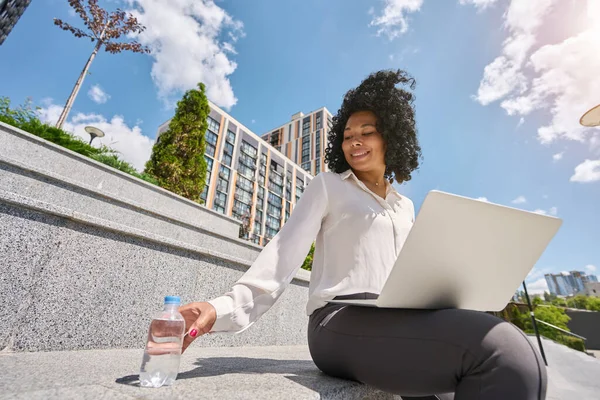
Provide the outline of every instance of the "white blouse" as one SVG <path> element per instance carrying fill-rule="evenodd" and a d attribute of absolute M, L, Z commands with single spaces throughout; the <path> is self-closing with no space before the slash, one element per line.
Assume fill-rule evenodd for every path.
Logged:
<path fill-rule="evenodd" d="M 225 295 L 209 301 L 216 308 L 217 318 L 211 332 L 241 332 L 249 327 L 274 304 L 300 268 L 313 242 L 315 247 L 309 290 L 309 297 L 306 310 L 308 315 L 336 296 L 363 292 L 380 293 L 413 224 L 415 215 L 412 201 L 396 192 L 392 186 L 386 182 L 386 199 L 381 198 L 368 188 L 349 170 L 341 174 L 326 172 L 320 173 L 308 185 L 289 218 L 280 231 L 264 248 L 248 270 Z"/>

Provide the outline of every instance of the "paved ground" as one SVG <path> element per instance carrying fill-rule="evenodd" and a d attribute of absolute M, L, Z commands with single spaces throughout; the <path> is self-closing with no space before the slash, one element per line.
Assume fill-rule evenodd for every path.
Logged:
<path fill-rule="evenodd" d="M 155 399 L 188 399 L 192 398 L 215 399 L 347 399 L 390 400 L 395 398 L 373 391 L 361 385 L 328 377 L 320 373 L 311 361 L 307 348 L 303 346 L 281 347 L 226 348 L 190 348 L 182 358 L 181 371 L 175 386 L 156 389 L 149 389 L 137 387 L 137 373 L 142 354 L 140 350 L 104 350 L 34 353 L 0 353 L 0 399 L 132 399 L 136 398 Z M 600 360 L 547 340 L 543 340 L 549 364 L 548 371 L 550 381 L 547 400 L 600 400 Z"/>

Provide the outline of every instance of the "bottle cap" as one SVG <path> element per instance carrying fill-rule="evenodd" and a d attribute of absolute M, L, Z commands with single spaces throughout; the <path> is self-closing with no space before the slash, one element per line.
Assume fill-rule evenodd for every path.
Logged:
<path fill-rule="evenodd" d="M 180 297 L 178 296 L 165 296 L 164 301 L 165 304 L 180 304 L 181 302 Z"/>

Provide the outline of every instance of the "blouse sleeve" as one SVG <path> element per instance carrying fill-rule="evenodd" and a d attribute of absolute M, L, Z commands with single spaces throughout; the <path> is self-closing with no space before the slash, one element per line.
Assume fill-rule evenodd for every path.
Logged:
<path fill-rule="evenodd" d="M 276 236 L 263 249 L 251 266 L 227 293 L 208 302 L 217 310 L 217 319 L 210 332 L 219 332 L 240 333 L 248 328 L 273 306 L 298 271 L 317 236 L 323 219 L 328 211 L 328 197 L 324 180 L 324 172 L 314 178 L 307 186 L 304 193 L 297 203 L 290 217 Z"/>

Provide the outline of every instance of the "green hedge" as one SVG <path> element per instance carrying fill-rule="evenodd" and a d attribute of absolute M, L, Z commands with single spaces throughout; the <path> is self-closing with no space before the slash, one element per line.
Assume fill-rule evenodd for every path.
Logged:
<path fill-rule="evenodd" d="M 80 154 L 153 184 L 158 185 L 157 181 L 151 175 L 143 173 L 139 173 L 132 165 L 119 158 L 118 152 L 106 146 L 94 147 L 71 133 L 47 124 L 41 122 L 38 117 L 36 112 L 32 109 L 29 101 L 15 109 L 10 108 L 10 100 L 6 97 L 0 97 L 0 121 L 18 128 L 63 147 Z"/>

